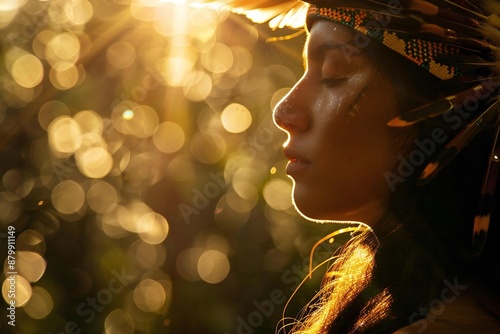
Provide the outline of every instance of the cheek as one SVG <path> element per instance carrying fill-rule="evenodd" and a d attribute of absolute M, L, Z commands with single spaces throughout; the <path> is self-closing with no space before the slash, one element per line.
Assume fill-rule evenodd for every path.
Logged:
<path fill-rule="evenodd" d="M 347 113 L 340 115 L 333 121 L 323 125 L 328 149 L 326 158 L 328 167 L 332 172 L 341 174 L 343 179 L 336 180 L 345 184 L 365 184 L 367 188 L 378 187 L 385 181 L 384 172 L 391 170 L 397 157 L 398 151 L 395 144 L 397 131 L 387 126 L 386 122 L 393 115 L 397 114 L 397 102 L 388 93 L 385 99 L 380 98 L 380 91 L 374 90 L 365 95 L 358 105 L 356 113 L 352 116 Z"/>

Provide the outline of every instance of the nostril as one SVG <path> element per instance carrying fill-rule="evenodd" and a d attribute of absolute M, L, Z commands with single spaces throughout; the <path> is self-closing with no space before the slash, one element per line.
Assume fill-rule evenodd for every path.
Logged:
<path fill-rule="evenodd" d="M 292 124 L 283 117 L 283 113 L 280 110 L 276 109 L 274 115 L 274 120 L 276 125 L 283 130 L 288 131 L 292 129 L 293 128 L 293 124 Z"/>
<path fill-rule="evenodd" d="M 281 123 L 277 123 L 277 124 L 279 127 L 287 132 L 290 132 L 298 130 L 298 129 L 293 123 L 287 122 L 279 122 Z"/>
<path fill-rule="evenodd" d="M 274 120 L 276 125 L 282 129 L 288 132 L 293 131 L 303 131 L 307 129 L 308 125 L 308 119 L 306 115 L 302 112 L 292 107 L 287 101 L 283 101 L 280 105 L 278 105 L 274 112 Z"/>
<path fill-rule="evenodd" d="M 274 121 L 276 125 L 280 128 L 285 129 L 288 123 L 284 121 L 277 111 L 275 111 L 274 114 Z"/>

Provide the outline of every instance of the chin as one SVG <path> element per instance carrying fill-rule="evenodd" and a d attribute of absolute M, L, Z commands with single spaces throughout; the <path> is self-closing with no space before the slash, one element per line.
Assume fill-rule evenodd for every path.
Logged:
<path fill-rule="evenodd" d="M 381 207 L 375 203 L 368 203 L 357 205 L 347 205 L 346 198 L 337 198 L 330 196 L 320 197 L 298 191 L 294 190 L 292 198 L 295 209 L 305 218 L 312 221 L 321 222 L 329 221 L 330 222 L 345 222 L 349 223 L 358 222 L 370 224 L 379 216 Z"/>
<path fill-rule="evenodd" d="M 330 205 L 324 204 L 317 201 L 313 203 L 310 201 L 311 197 L 307 198 L 310 200 L 305 200 L 302 198 L 297 196 L 293 196 L 293 203 L 295 208 L 298 212 L 302 216 L 307 219 L 313 221 L 340 221 L 353 220 L 340 210 L 337 210 Z"/>
<path fill-rule="evenodd" d="M 370 225 L 371 219 L 369 219 L 364 215 L 362 211 L 354 210 L 356 211 L 335 211 L 330 208 L 326 209 L 321 209 L 316 207 L 312 208 L 307 206 L 301 205 L 294 202 L 294 206 L 296 210 L 300 215 L 306 219 L 311 221 L 320 223 L 324 222 L 345 223 L 362 223 L 366 225 Z"/>
<path fill-rule="evenodd" d="M 379 187 L 367 187 L 354 192 L 354 187 L 348 187 L 334 183 L 322 184 L 314 183 L 298 182 L 294 179 L 292 194 L 292 200 L 295 208 L 305 218 L 313 221 L 360 222 L 371 226 L 378 223 L 387 213 L 389 203 L 391 194 L 389 188 L 384 184 Z M 347 189 L 351 191 L 334 191 L 337 189 Z"/>
<path fill-rule="evenodd" d="M 295 208 L 305 219 L 316 221 L 321 221 L 342 219 L 340 216 L 338 211 L 333 209 L 331 204 L 336 202 L 332 200 L 325 201 L 322 196 L 317 196 L 318 192 L 312 190 L 308 187 L 302 187 L 295 182 L 292 193 L 292 201 Z"/>

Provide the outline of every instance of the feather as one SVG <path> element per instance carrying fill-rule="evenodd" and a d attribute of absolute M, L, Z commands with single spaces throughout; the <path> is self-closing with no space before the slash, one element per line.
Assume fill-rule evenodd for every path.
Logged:
<path fill-rule="evenodd" d="M 500 168 L 500 143 L 499 139 L 500 123 L 497 119 L 497 126 L 490 156 L 489 163 L 482 185 L 480 203 L 478 213 L 475 217 L 473 235 L 473 252 L 477 255 L 481 253 L 485 244 L 490 222 L 491 214 L 493 206 L 493 197 L 496 189 L 496 185 Z"/>
<path fill-rule="evenodd" d="M 447 9 L 439 8 L 438 12 L 438 16 L 453 22 L 466 26 L 470 27 L 474 27 L 476 28 L 480 26 L 479 20 L 462 14 L 456 12 L 449 9 Z"/>
<path fill-rule="evenodd" d="M 479 29 L 480 31 L 483 35 L 485 37 L 491 42 L 498 45 L 500 44 L 500 31 L 494 26 L 490 24 L 483 24 Z M 500 20 L 499 23 L 500 25 Z"/>
<path fill-rule="evenodd" d="M 478 18 L 484 19 L 487 17 L 481 12 L 483 12 L 481 8 L 467 0 L 441 0 L 437 1 L 440 2 L 446 5 L 454 7 L 454 9 L 461 10 L 466 14 L 471 14 L 477 17 Z"/>
<path fill-rule="evenodd" d="M 421 174 L 417 183 L 419 186 L 427 183 L 453 159 L 479 132 L 489 121 L 493 113 L 494 112 L 498 112 L 498 108 L 500 104 L 499 100 L 496 100 L 493 104 L 472 121 L 451 140 L 445 147 L 426 167 Z"/>
<path fill-rule="evenodd" d="M 461 92 L 446 97 L 437 101 L 425 105 L 415 109 L 405 114 L 388 121 L 388 125 L 392 127 L 403 127 L 408 126 L 427 118 L 441 115 L 463 106 L 466 98 L 473 96 L 477 96 L 482 97 L 483 100 L 491 96 L 491 87 L 486 84 L 488 83 L 480 83 L 480 84 Z"/>
<path fill-rule="evenodd" d="M 387 3 L 381 2 L 374 0 L 337 0 L 332 3 L 326 2 L 323 0 L 311 0 L 307 2 L 316 6 L 319 8 L 324 7 L 347 8 L 364 10 L 373 12 L 377 12 L 387 14 L 400 12 L 402 8 L 399 6 L 391 5 L 391 3 Z"/>
<path fill-rule="evenodd" d="M 438 63 L 454 67 L 459 67 L 463 69 L 473 70 L 493 68 L 498 65 L 493 61 L 488 61 L 483 59 L 477 55 L 441 55 L 435 57 L 434 60 Z"/>
<path fill-rule="evenodd" d="M 497 127 L 493 143 L 488 166 L 483 182 L 478 213 L 475 217 L 473 232 L 472 249 L 474 254 L 477 255 L 481 253 L 485 244 L 488 232 L 493 204 L 493 200 L 499 172 L 500 170 L 500 143 L 499 139 L 500 125 L 497 120 Z"/>
<path fill-rule="evenodd" d="M 443 19 L 465 27 L 472 28 L 478 28 L 480 25 L 479 21 L 475 18 L 470 17 L 470 15 L 463 14 L 459 12 L 452 10 L 449 8 L 441 8 L 435 4 L 422 0 L 412 0 L 407 6 L 408 10 L 417 12 L 427 16 L 435 17 Z"/>
<path fill-rule="evenodd" d="M 289 10 L 279 15 L 270 20 L 269 25 L 272 29 L 283 28 L 287 26 L 293 28 L 303 28 L 305 24 L 307 13 L 308 6 L 295 6 Z"/>
<path fill-rule="evenodd" d="M 434 102 L 430 103 L 418 108 L 413 110 L 409 113 L 395 118 L 389 121 L 387 124 L 392 127 L 404 127 L 409 126 L 417 122 L 426 118 L 440 115 L 453 110 L 455 107 L 453 100 L 455 97 L 454 95 Z"/>
<path fill-rule="evenodd" d="M 486 41 L 468 37 L 448 36 L 443 36 L 444 42 L 460 47 L 466 48 L 466 49 L 478 51 L 482 53 L 487 53 L 492 51 L 496 51 L 498 48 L 494 45 Z"/>
<path fill-rule="evenodd" d="M 414 0 L 412 1 L 411 1 L 408 7 L 409 10 L 417 11 L 423 14 L 428 15 L 435 16 L 433 15 L 438 15 L 439 11 L 439 10 L 438 6 L 427 1 L 419 0 Z"/>
<path fill-rule="evenodd" d="M 195 3 L 196 6 L 207 6 L 222 9 L 227 9 L 239 14 L 244 15 L 255 23 L 260 23 L 269 22 L 272 29 L 285 27 L 296 28 L 302 28 L 305 23 L 308 4 L 304 2 L 295 0 L 260 0 L 256 1 L 234 0 L 197 0 Z"/>

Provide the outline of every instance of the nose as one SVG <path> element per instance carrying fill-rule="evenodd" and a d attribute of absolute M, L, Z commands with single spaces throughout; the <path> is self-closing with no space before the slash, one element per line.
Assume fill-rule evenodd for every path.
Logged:
<path fill-rule="evenodd" d="M 305 108 L 306 106 L 305 96 L 301 93 L 300 82 L 295 85 L 295 86 L 277 105 L 274 110 L 274 120 L 276 125 L 280 128 L 289 133 L 306 131 L 308 129 L 310 121 Z"/>

